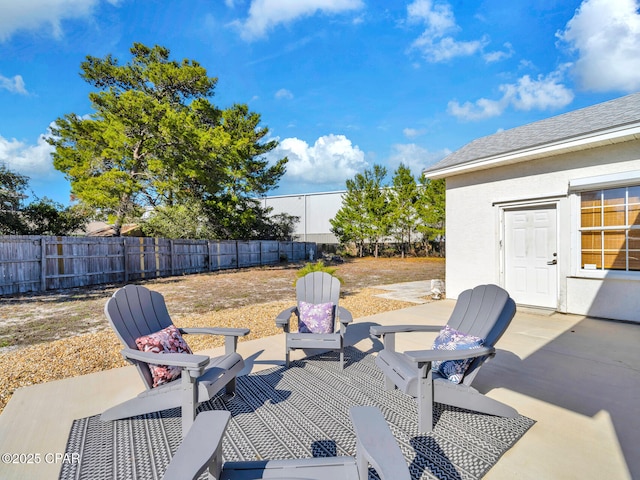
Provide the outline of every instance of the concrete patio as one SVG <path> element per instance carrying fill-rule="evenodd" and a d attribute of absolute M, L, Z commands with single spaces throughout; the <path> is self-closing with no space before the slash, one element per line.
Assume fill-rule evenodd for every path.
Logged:
<path fill-rule="evenodd" d="M 522 414 L 537 422 L 512 449 L 507 452 L 485 478 L 490 479 L 621 479 L 640 478 L 640 412 L 639 325 L 524 309 L 520 310 L 498 346 L 499 354 L 481 370 L 474 384 L 479 390 L 514 407 Z M 57 479 L 63 459 L 55 456 L 64 452 L 73 419 L 97 414 L 113 405 L 136 395 L 143 386 L 133 366 L 23 388 L 17 391 L 0 416 L 0 454 L 38 454 L 41 463 L 21 464 L 6 463 L 6 455 L 0 464 L 0 479 Z M 444 300 L 358 319 L 348 330 L 348 343 L 364 351 L 378 351 L 382 344 L 368 336 L 369 326 L 415 323 L 441 325 L 445 323 L 454 305 L 453 301 Z M 277 336 L 240 343 L 237 350 L 247 359 L 245 373 L 283 364 L 284 336 Z M 432 334 L 413 334 L 398 336 L 397 349 L 419 349 L 431 344 Z M 205 353 L 217 354 L 216 348 Z"/>

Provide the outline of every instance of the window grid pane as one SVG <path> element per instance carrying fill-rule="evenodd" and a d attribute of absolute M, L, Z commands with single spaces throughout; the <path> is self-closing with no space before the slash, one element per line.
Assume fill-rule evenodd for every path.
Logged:
<path fill-rule="evenodd" d="M 632 204 L 628 206 L 628 225 L 630 226 L 635 225 L 639 225 L 640 227 L 640 204 Z"/>
<path fill-rule="evenodd" d="M 624 231 L 604 231 L 603 266 L 604 269 L 622 270 L 626 270 L 626 240 Z"/>
<path fill-rule="evenodd" d="M 640 271 L 640 230 L 632 229 L 628 231 L 627 245 L 628 247 L 628 267 L 630 271 Z"/>
<path fill-rule="evenodd" d="M 601 191 L 596 191 L 594 192 L 583 192 L 581 195 L 581 205 L 584 209 L 584 207 L 601 207 Z"/>
<path fill-rule="evenodd" d="M 636 204 L 640 203 L 640 186 L 634 186 L 632 187 L 628 187 L 628 203 L 631 204 Z"/>
<path fill-rule="evenodd" d="M 583 208 L 581 214 L 581 222 L 583 227 L 598 227 L 602 225 L 602 213 L 601 208 Z"/>
<path fill-rule="evenodd" d="M 582 268 L 589 269 L 602 269 L 602 232 L 588 231 L 590 232 L 582 232 L 581 236 L 582 246 Z"/>
<path fill-rule="evenodd" d="M 583 269 L 635 271 L 640 271 L 640 223 L 640 186 L 627 187 L 586 192 L 581 192 L 580 207 L 581 249 L 581 265 Z"/>
<path fill-rule="evenodd" d="M 623 206 L 607 207 L 604 208 L 603 222 L 604 226 L 626 226 L 625 210 L 625 206 L 621 205 Z"/>
<path fill-rule="evenodd" d="M 616 189 L 603 190 L 603 205 L 624 205 L 626 202 L 626 188 L 618 188 Z"/>

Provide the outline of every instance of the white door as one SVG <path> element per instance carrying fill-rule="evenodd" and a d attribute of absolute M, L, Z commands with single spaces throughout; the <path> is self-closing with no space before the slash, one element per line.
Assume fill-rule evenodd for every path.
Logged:
<path fill-rule="evenodd" d="M 543 307 L 557 308 L 557 237 L 556 214 L 555 206 L 528 209 L 508 210 L 504 211 L 505 225 L 505 236 L 504 263 L 505 287 L 515 301 L 520 304 Z"/>

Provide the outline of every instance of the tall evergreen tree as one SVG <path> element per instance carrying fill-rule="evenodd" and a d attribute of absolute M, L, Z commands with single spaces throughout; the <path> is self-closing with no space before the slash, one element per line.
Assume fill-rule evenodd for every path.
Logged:
<path fill-rule="evenodd" d="M 332 226 L 331 230 L 337 238 L 341 245 L 346 245 L 353 242 L 356 246 L 358 256 L 363 256 L 366 237 L 366 225 L 367 219 L 366 212 L 363 208 L 364 200 L 364 192 L 358 184 L 357 179 L 350 179 L 346 181 L 347 190 L 342 199 L 342 205 L 334 218 L 330 220 Z"/>
<path fill-rule="evenodd" d="M 8 169 L 4 164 L 0 164 L 0 235 L 21 234 L 25 227 L 20 211 L 22 207 L 22 200 L 27 196 L 24 194 L 28 185 L 28 177 L 16 173 Z"/>
<path fill-rule="evenodd" d="M 36 199 L 25 205 L 24 200 L 28 197 L 25 193 L 29 185 L 29 178 L 9 170 L 4 164 L 0 164 L 0 235 L 67 235 L 75 231 L 82 230 L 85 222 L 84 215 L 77 206 L 65 207 L 47 198 Z"/>
<path fill-rule="evenodd" d="M 421 219 L 421 223 L 417 228 L 422 234 L 426 244 L 433 242 L 437 243 L 440 255 L 445 255 L 445 243 L 446 209 L 445 205 L 446 193 L 446 183 L 445 179 L 436 179 L 438 180 L 424 179 L 421 197 L 419 204 L 418 212 Z"/>
<path fill-rule="evenodd" d="M 416 181 L 409 168 L 402 164 L 400 164 L 392 179 L 392 188 L 390 191 L 390 219 L 391 229 L 395 238 L 398 240 L 402 257 L 411 250 L 412 246 L 411 242 L 412 238 L 412 234 L 416 229 L 419 223 L 417 204 L 419 196 L 419 190 Z"/>
<path fill-rule="evenodd" d="M 30 235 L 69 235 L 76 232 L 82 232 L 85 230 L 86 218 L 81 208 L 77 206 L 65 207 L 61 204 L 45 197 L 29 204 L 21 210 L 25 227 L 23 234 Z"/>
<path fill-rule="evenodd" d="M 57 120 L 49 142 L 56 148 L 53 154 L 55 168 L 63 172 L 71 182 L 72 191 L 83 203 L 114 217 L 114 229 L 118 235 L 125 219 L 138 216 L 142 207 L 171 207 L 195 200 L 202 203 L 212 230 L 222 237 L 251 235 L 251 223 L 264 214 L 258 202 L 251 200 L 276 186 L 285 170 L 286 158 L 269 167 L 260 157 L 276 147 L 276 141 L 262 143 L 268 132 L 268 128 L 258 128 L 260 117 L 243 105 L 236 105 L 223 111 L 210 102 L 217 81 L 198 62 L 186 59 L 179 62 L 169 58 L 169 50 L 160 46 L 149 47 L 136 42 L 131 49 L 132 61 L 122 66 L 111 54 L 102 59 L 90 56 L 81 65 L 81 77 L 98 90 L 89 94 L 95 112 L 87 118 L 71 113 Z"/>
<path fill-rule="evenodd" d="M 347 191 L 343 198 L 342 206 L 334 218 L 330 222 L 332 226 L 332 231 L 343 245 L 353 241 L 357 248 L 359 256 L 364 256 L 367 244 L 377 257 L 379 243 L 388 231 L 387 215 L 388 203 L 382 183 L 386 174 L 386 169 L 379 165 L 374 165 L 373 169 L 356 174 L 353 179 L 346 180 Z"/>

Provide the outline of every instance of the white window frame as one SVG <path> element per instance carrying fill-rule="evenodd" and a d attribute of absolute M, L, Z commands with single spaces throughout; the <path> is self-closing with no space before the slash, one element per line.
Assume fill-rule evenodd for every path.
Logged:
<path fill-rule="evenodd" d="M 581 234 L 582 230 L 594 230 L 589 228 L 583 229 L 581 225 L 581 193 L 620 188 L 640 186 L 640 170 L 630 171 L 570 180 L 569 185 L 569 191 L 573 221 L 571 240 L 572 245 L 575 249 L 573 270 L 576 277 L 597 278 L 627 279 L 640 281 L 640 270 L 625 270 L 602 269 L 592 270 L 582 268 L 582 255 Z M 632 229 L 639 231 L 640 227 L 630 227 L 626 217 L 627 224 L 622 228 L 627 232 Z M 625 200 L 625 206 L 628 206 L 628 191 Z M 621 227 L 612 227 L 612 230 L 621 230 Z M 600 227 L 599 231 L 606 230 L 606 227 Z M 625 246 L 628 250 L 628 241 Z M 625 214 L 629 211 L 625 208 Z M 626 267 L 628 269 L 628 260 Z"/>

